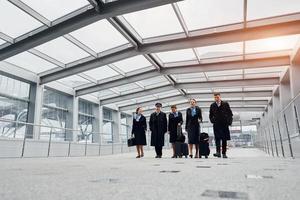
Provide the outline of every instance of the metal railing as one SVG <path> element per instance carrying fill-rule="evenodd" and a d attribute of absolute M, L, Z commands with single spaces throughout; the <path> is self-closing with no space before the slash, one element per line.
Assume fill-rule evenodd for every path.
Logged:
<path fill-rule="evenodd" d="M 263 121 L 258 129 L 258 134 L 255 143 L 255 145 L 270 155 L 280 157 L 280 156 L 284 157 L 288 157 L 295 158 L 295 152 L 300 154 L 299 144 L 295 144 L 300 137 L 300 122 L 299 118 L 300 100 L 300 93 L 294 97 L 286 106 L 271 118 L 267 120 Z"/>
<path fill-rule="evenodd" d="M 89 132 L 88 131 L 83 134 L 81 130 L 77 130 L 53 126 L 29 123 L 0 118 L 0 129 L 1 127 L 2 135 L 0 132 L 0 158 L 7 157 L 47 157 L 64 156 L 68 157 L 75 156 L 96 156 L 117 154 L 135 151 L 135 147 L 127 147 L 127 140 L 131 134 L 119 135 L 121 137 L 115 138 L 112 133 Z M 146 135 L 147 145 L 144 150 L 150 150 L 152 149 L 150 145 L 151 137 L 150 131 L 146 131 Z M 165 148 L 170 148 L 169 139 L 169 135 L 165 133 Z M 1 125 L 8 125 L 7 131 L 3 129 L 6 127 Z M 33 135 L 34 132 L 38 132 L 40 134 Z"/>

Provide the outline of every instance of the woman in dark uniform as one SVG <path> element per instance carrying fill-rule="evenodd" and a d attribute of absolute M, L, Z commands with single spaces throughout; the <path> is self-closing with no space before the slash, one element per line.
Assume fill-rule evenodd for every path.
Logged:
<path fill-rule="evenodd" d="M 141 114 L 143 113 L 143 109 L 140 107 L 139 106 L 136 110 L 136 112 L 133 119 L 132 134 L 135 138 L 137 152 L 138 154 L 136 158 L 140 158 L 144 156 L 143 146 L 146 145 L 146 133 L 145 133 L 147 129 L 146 118 Z"/>
<path fill-rule="evenodd" d="M 177 130 L 179 127 L 180 129 L 183 122 L 183 120 L 182 113 L 177 111 L 177 109 L 176 105 L 172 105 L 171 108 L 171 112 L 168 117 L 169 117 L 168 132 L 169 130 L 170 138 L 170 142 L 172 145 L 173 150 L 173 154 L 172 158 L 175 158 L 175 143 L 177 139 Z"/>
<path fill-rule="evenodd" d="M 199 140 L 200 128 L 200 124 L 198 123 L 202 122 L 202 114 L 201 109 L 197 106 L 196 105 L 196 101 L 195 99 L 191 99 L 190 102 L 191 107 L 187 109 L 186 114 L 186 126 L 185 128 L 188 134 L 189 153 L 191 158 L 193 157 L 193 145 L 195 145 L 196 151 L 195 158 L 199 158 Z"/>

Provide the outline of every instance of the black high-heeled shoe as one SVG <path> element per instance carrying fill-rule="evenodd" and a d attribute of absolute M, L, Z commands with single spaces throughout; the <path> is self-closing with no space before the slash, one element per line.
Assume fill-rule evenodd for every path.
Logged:
<path fill-rule="evenodd" d="M 141 158 L 141 156 L 139 155 L 137 156 L 135 157 L 137 158 Z"/>

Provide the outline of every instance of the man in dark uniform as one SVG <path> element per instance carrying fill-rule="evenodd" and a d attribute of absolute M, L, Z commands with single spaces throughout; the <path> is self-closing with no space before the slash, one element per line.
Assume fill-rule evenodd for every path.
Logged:
<path fill-rule="evenodd" d="M 232 124 L 233 116 L 231 109 L 228 103 L 224 101 L 221 100 L 220 93 L 215 93 L 214 96 L 215 102 L 211 104 L 209 113 L 209 117 L 212 124 L 213 122 L 213 127 L 216 145 L 216 153 L 213 155 L 216 157 L 221 157 L 221 140 L 222 142 L 222 154 L 223 158 L 227 158 L 226 152 L 227 146 L 227 140 L 230 140 L 230 136 L 229 125 L 231 125 Z"/>
<path fill-rule="evenodd" d="M 167 118 L 165 113 L 161 111 L 162 104 L 160 103 L 156 103 L 155 106 L 156 107 L 155 112 L 151 114 L 149 124 L 150 129 L 151 133 L 151 146 L 155 146 L 156 156 L 155 158 L 161 158 L 162 156 L 162 149 L 164 145 L 164 136 L 167 131 Z"/>

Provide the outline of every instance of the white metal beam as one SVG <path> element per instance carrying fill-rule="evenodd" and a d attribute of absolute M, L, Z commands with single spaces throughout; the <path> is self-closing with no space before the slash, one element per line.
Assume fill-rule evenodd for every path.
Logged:
<path fill-rule="evenodd" d="M 155 77 L 162 75 L 167 75 L 189 73 L 195 73 L 217 71 L 232 70 L 237 69 L 241 69 L 260 68 L 265 67 L 282 66 L 287 65 L 291 62 L 289 56 L 282 56 L 284 57 L 270 58 L 256 59 L 252 59 L 241 61 L 219 62 L 217 63 L 201 64 L 182 66 L 178 66 L 167 68 L 161 68 L 160 71 L 152 70 L 145 72 L 125 77 L 115 80 L 104 83 L 101 83 L 85 87 L 86 88 L 81 88 L 76 91 L 76 95 L 79 96 L 103 90 L 110 88 L 119 86 Z"/>
<path fill-rule="evenodd" d="M 83 63 L 61 70 L 45 75 L 41 78 L 41 82 L 45 83 L 69 76 L 115 62 L 131 57 L 138 55 L 148 54 L 166 51 L 207 46 L 221 44 L 245 41 L 285 35 L 298 34 L 300 33 L 300 20 L 296 20 L 294 21 L 284 22 L 258 26 L 253 27 L 253 26 L 240 29 L 214 33 L 198 35 L 185 38 L 174 39 L 163 41 L 148 43 L 140 45 L 138 48 L 134 47 L 123 50 Z M 1 55 L 1 49 L 0 51 L 0 57 Z"/>
<path fill-rule="evenodd" d="M 257 79 L 253 79 L 235 80 L 213 81 L 205 82 L 183 83 L 180 83 L 174 86 L 178 89 L 191 89 L 210 88 L 215 87 L 219 88 L 226 87 L 235 87 L 254 86 L 258 86 L 279 85 L 279 78 L 261 78 Z M 113 103 L 127 100 L 137 98 L 144 96 L 166 92 L 174 90 L 174 87 L 170 85 L 165 85 L 167 86 L 162 86 L 148 89 L 137 92 L 130 93 L 128 94 L 110 98 L 102 99 L 101 100 L 102 105 L 109 104 Z"/>

